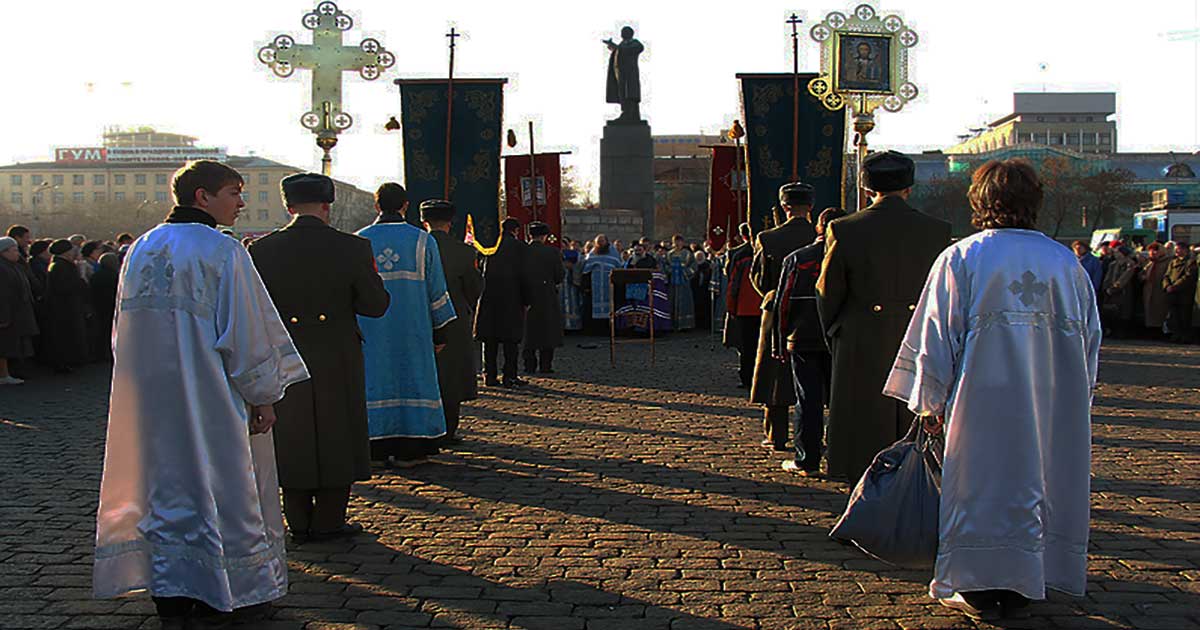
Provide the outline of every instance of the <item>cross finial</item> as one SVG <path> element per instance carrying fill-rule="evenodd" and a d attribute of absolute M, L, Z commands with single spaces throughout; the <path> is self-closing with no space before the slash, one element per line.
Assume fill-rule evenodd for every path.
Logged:
<path fill-rule="evenodd" d="M 446 33 L 446 37 L 449 38 L 449 45 L 451 49 L 454 49 L 456 45 L 456 39 L 462 35 L 456 32 L 456 30 L 453 26 L 447 34 Z"/>
<path fill-rule="evenodd" d="M 804 22 L 794 12 L 786 22 L 792 26 L 792 31 L 793 37 L 797 37 L 797 27 Z"/>

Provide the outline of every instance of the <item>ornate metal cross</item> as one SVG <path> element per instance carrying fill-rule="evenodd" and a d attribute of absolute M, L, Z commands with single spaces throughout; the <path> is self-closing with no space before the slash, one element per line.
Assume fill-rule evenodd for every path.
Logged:
<path fill-rule="evenodd" d="M 339 9 L 334 2 L 326 0 L 317 5 L 316 9 L 303 17 L 302 24 L 313 33 L 313 44 L 297 44 L 290 35 L 280 34 L 268 45 L 258 51 L 258 60 L 270 66 L 279 77 L 289 77 L 297 68 L 312 70 L 311 109 L 300 118 L 301 125 L 317 135 L 316 144 L 325 151 L 322 160 L 323 172 L 327 175 L 331 174 L 330 150 L 337 144 L 337 135 L 353 125 L 353 118 L 342 110 L 342 72 L 357 71 L 365 80 L 374 80 L 395 63 L 395 56 L 373 38 L 364 39 L 358 46 L 342 46 L 343 33 L 353 27 L 353 19 Z"/>

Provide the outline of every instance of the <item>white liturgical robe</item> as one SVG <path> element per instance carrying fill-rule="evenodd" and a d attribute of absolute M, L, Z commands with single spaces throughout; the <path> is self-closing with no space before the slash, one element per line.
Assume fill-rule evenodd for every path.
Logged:
<path fill-rule="evenodd" d="M 1069 250 L 1038 231 L 1003 229 L 982 231 L 951 246 L 934 263 L 883 393 L 905 401 L 916 414 L 945 415 L 946 442 L 940 508 L 939 548 L 930 594 L 945 599 L 957 592 L 996 589 L 1013 590 L 1033 599 L 1044 599 L 1046 587 L 1080 596 L 1085 590 L 1089 519 L 1090 411 L 1102 334 L 1091 280 Z"/>
<path fill-rule="evenodd" d="M 287 592 L 287 569 L 272 434 L 249 436 L 247 406 L 279 402 L 288 386 L 309 376 L 246 250 L 235 240 L 201 223 L 162 224 L 135 241 L 123 265 L 117 299 L 112 392 L 98 517 L 93 587 L 97 597 L 111 597 L 140 589 L 160 597 L 190 597 L 226 611 L 279 598 Z"/>

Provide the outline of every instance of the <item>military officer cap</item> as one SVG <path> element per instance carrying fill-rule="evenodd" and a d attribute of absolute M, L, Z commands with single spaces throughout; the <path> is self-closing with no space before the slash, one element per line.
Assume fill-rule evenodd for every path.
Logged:
<path fill-rule="evenodd" d="M 897 191 L 911 187 L 914 183 L 915 169 L 915 164 L 910 158 L 898 152 L 890 151 L 872 153 L 863 162 L 863 186 L 872 191 L 883 193 Z"/>
<path fill-rule="evenodd" d="M 452 202 L 442 199 L 430 199 L 421 202 L 420 207 L 421 219 L 424 221 L 449 221 L 453 219 L 456 213 L 456 209 Z"/>
<path fill-rule="evenodd" d="M 814 188 L 810 185 L 797 181 L 785 184 L 779 188 L 779 199 L 781 204 L 789 206 L 804 206 L 813 204 Z"/>
<path fill-rule="evenodd" d="M 501 225 L 502 231 L 507 233 L 520 228 L 522 223 L 517 219 L 512 217 L 508 217 L 503 221 Z"/>
<path fill-rule="evenodd" d="M 335 199 L 335 190 L 333 180 L 327 176 L 315 173 L 297 173 L 284 178 L 281 182 L 281 192 L 284 204 L 289 207 L 307 203 L 333 203 Z"/>
<path fill-rule="evenodd" d="M 550 232 L 550 227 L 545 222 L 536 221 L 528 224 L 527 226 L 528 234 L 532 237 L 547 236 Z"/>

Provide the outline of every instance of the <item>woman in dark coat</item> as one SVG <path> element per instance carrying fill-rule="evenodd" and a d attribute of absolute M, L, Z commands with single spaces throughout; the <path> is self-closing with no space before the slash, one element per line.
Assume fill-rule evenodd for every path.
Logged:
<path fill-rule="evenodd" d="M 38 332 L 34 311 L 34 299 L 29 279 L 24 269 L 17 243 L 12 237 L 2 237 L 0 241 L 0 385 L 11 385 L 20 384 L 24 381 L 10 376 L 8 362 L 13 359 L 22 359 L 33 355 L 33 338 Z"/>
<path fill-rule="evenodd" d="M 72 366 L 79 365 L 87 354 L 86 315 L 89 305 L 88 286 L 79 273 L 75 261 L 78 257 L 78 251 L 66 240 L 58 240 L 51 245 L 50 252 L 53 257 L 48 269 L 46 294 L 44 300 L 48 315 L 48 359 L 56 372 L 69 372 Z"/>
<path fill-rule="evenodd" d="M 98 267 L 91 278 L 90 287 L 92 308 L 96 319 L 95 328 L 95 337 L 92 341 L 93 356 L 105 361 L 111 361 L 111 340 L 115 309 L 120 267 L 120 258 L 117 254 L 109 252 L 100 257 Z"/>

